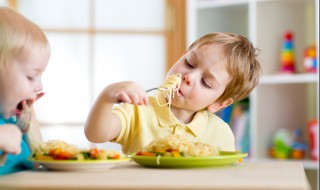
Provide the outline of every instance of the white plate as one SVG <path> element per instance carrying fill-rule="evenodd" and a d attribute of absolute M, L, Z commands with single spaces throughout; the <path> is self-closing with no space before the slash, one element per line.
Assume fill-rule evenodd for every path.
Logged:
<path fill-rule="evenodd" d="M 66 160 L 58 160 L 48 161 L 36 160 L 32 158 L 28 159 L 33 162 L 37 163 L 46 168 L 49 170 L 66 171 L 103 171 L 107 170 L 116 165 L 120 163 L 126 162 L 130 160 L 129 158 L 116 159 L 112 160 L 113 159 L 107 160 L 90 160 L 86 161 Z"/>

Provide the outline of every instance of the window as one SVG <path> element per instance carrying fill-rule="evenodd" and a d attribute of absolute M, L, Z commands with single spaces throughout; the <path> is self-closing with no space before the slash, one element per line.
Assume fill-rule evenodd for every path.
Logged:
<path fill-rule="evenodd" d="M 83 141 L 83 125 L 93 102 L 104 87 L 114 82 L 128 80 L 136 81 L 145 89 L 157 86 L 162 83 L 167 69 L 174 62 L 167 57 L 172 56 L 173 48 L 169 48 L 174 42 L 174 35 L 168 28 L 168 22 L 172 20 L 173 15 L 172 0 L 70 0 L 66 1 L 62 0 L 18 0 L 14 1 L 9 0 L 9 6 L 13 6 L 22 14 L 43 28 L 50 42 L 52 52 L 50 60 L 43 77 L 43 84 L 46 95 L 35 104 L 35 109 L 43 131 L 50 130 L 53 125 L 55 130 L 69 128 L 74 125 L 80 127 L 78 141 Z M 44 132 L 44 140 L 52 138 L 61 138 L 62 133 Z M 63 137 L 71 141 L 77 141 L 73 138 Z M 179 35 L 179 39 L 184 38 L 184 35 Z M 183 49 L 177 54 L 182 55 Z"/>

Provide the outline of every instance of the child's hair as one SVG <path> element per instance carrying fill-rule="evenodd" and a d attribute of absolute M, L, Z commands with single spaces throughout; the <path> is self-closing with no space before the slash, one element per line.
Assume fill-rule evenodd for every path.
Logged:
<path fill-rule="evenodd" d="M 219 97 L 217 101 L 221 102 L 228 99 L 228 98 L 232 98 L 234 102 L 241 100 L 249 95 L 249 94 L 259 82 L 259 78 L 261 71 L 261 67 L 259 62 L 257 59 L 257 49 L 253 47 L 249 40 L 243 36 L 230 33 L 212 33 L 204 36 L 192 43 L 188 49 L 188 51 L 200 46 L 213 44 L 216 45 L 221 45 L 223 49 L 224 55 L 227 61 L 227 70 L 231 77 L 232 77 L 225 90 L 223 94 Z"/>
<path fill-rule="evenodd" d="M 0 72 L 4 69 L 8 63 L 14 59 L 19 58 L 26 55 L 32 51 L 35 50 L 41 53 L 49 55 L 50 51 L 49 43 L 43 31 L 35 24 L 17 12 L 9 8 L 4 7 L 0 7 Z"/>

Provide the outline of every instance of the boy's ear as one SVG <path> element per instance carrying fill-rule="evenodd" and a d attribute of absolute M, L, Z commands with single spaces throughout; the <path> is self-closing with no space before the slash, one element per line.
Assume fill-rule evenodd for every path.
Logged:
<path fill-rule="evenodd" d="M 228 99 L 222 102 L 216 102 L 208 106 L 207 109 L 210 113 L 214 113 L 220 110 L 221 109 L 226 107 L 232 104 L 233 103 L 233 99 L 232 98 L 228 98 Z"/>

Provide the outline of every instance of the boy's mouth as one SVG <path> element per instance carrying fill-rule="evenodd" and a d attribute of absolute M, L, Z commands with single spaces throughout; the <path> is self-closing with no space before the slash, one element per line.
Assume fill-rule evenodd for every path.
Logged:
<path fill-rule="evenodd" d="M 22 101 L 18 103 L 15 113 L 17 115 L 19 115 L 23 108 L 22 105 Z"/>
<path fill-rule="evenodd" d="M 178 91 L 178 95 L 181 96 L 183 96 L 183 94 L 180 89 Z"/>

